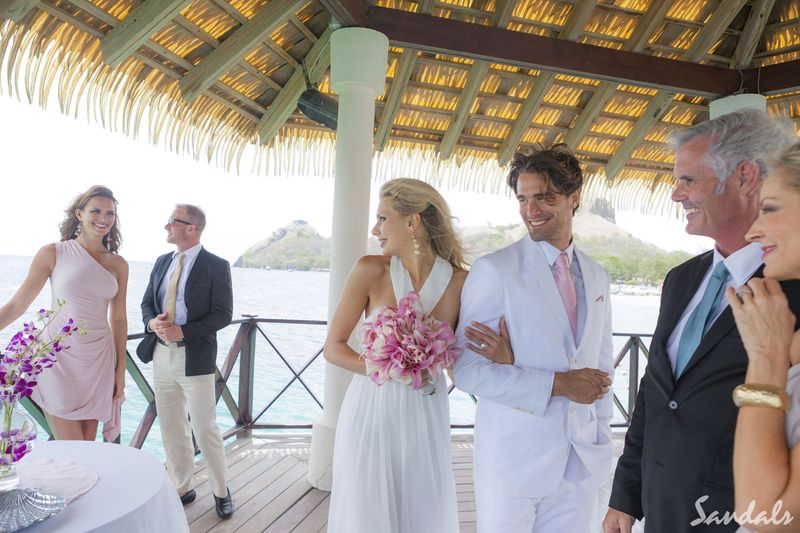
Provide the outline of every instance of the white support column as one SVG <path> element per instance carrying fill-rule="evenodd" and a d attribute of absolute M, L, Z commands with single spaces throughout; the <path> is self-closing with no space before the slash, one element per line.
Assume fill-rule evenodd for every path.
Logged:
<path fill-rule="evenodd" d="M 388 38 L 382 34 L 370 29 L 354 27 L 336 30 L 331 37 L 331 87 L 339 96 L 338 119 L 336 143 L 334 198 L 328 316 L 330 322 L 338 303 L 348 274 L 357 260 L 365 254 L 370 217 L 369 208 L 375 110 L 375 99 L 384 92 L 388 58 Z M 308 479 L 314 487 L 330 491 L 332 482 L 331 472 L 335 431 L 340 408 L 352 374 L 344 370 L 326 363 L 323 414 L 314 422 Z"/>

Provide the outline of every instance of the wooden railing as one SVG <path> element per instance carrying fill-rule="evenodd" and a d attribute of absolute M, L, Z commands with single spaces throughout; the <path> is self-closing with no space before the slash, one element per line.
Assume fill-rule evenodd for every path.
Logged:
<path fill-rule="evenodd" d="M 254 430 L 283 429 L 310 429 L 312 424 L 280 424 L 263 420 L 270 410 L 294 383 L 299 383 L 313 402 L 322 409 L 322 402 L 303 378 L 303 374 L 322 355 L 322 346 L 309 356 L 299 367 L 294 367 L 261 325 L 300 325 L 326 327 L 326 321 L 277 319 L 267 319 L 246 315 L 241 319 L 233 321 L 230 326 L 238 329 L 221 367 L 215 369 L 215 388 L 217 403 L 221 398 L 233 420 L 233 425 L 223 430 L 223 439 L 238 435 L 247 435 Z M 256 359 L 256 348 L 260 336 L 270 347 L 275 355 L 291 373 L 291 377 L 273 397 L 256 413 L 254 403 L 254 383 Z M 652 336 L 643 334 L 615 333 L 614 337 L 627 337 L 625 344 L 614 359 L 614 367 L 618 369 L 627 358 L 628 364 L 628 392 L 625 403 L 614 393 L 614 403 L 623 418 L 623 423 L 612 424 L 616 427 L 627 427 L 638 390 L 639 380 L 639 356 L 648 357 L 649 351 L 643 340 Z M 127 353 L 127 372 L 146 402 L 147 406 L 130 441 L 131 446 L 142 448 L 157 417 L 154 391 L 134 358 Z M 22 403 L 52 439 L 52 434 L 43 413 L 34 402 L 26 398 Z M 228 382 L 238 362 L 239 369 L 236 395 L 229 389 Z M 473 424 L 453 424 L 451 428 L 466 429 L 473 428 Z M 128 341 L 143 339 L 144 333 L 129 335 Z M 454 390 L 451 384 L 448 394 Z M 476 398 L 470 395 L 473 401 L 477 402 Z"/>

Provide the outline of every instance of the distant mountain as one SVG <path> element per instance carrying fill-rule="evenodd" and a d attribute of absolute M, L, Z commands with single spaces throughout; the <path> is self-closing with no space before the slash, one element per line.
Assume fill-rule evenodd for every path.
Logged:
<path fill-rule="evenodd" d="M 329 268 L 330 260 L 330 239 L 321 236 L 316 229 L 303 220 L 297 220 L 277 230 L 268 238 L 256 244 L 243 253 L 233 265 L 240 267 L 306 270 L 325 270 Z"/>
<path fill-rule="evenodd" d="M 580 212 L 574 217 L 573 228 L 576 243 L 589 255 L 598 261 L 609 271 L 612 282 L 659 283 L 669 269 L 689 258 L 689 254 L 682 252 L 667 252 L 653 245 L 641 241 L 602 216 L 591 213 Z M 235 262 L 234 266 L 261 268 L 305 270 L 324 270 L 329 268 L 330 256 L 330 239 L 322 236 L 305 221 L 298 220 L 277 230 L 268 238 L 251 247 Z M 459 229 L 466 251 L 467 261 L 471 264 L 479 257 L 515 242 L 527 233 L 522 224 L 503 226 L 464 227 Z M 369 254 L 381 254 L 380 249 L 375 239 L 369 239 L 368 250 Z"/>

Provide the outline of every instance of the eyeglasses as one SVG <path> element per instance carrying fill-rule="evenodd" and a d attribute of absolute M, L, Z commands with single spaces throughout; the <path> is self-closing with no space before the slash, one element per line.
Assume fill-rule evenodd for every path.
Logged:
<path fill-rule="evenodd" d="M 167 220 L 167 225 L 171 225 L 170 226 L 174 225 L 174 223 L 181 223 L 187 225 L 194 225 L 193 223 L 183 220 L 171 217 Z"/>

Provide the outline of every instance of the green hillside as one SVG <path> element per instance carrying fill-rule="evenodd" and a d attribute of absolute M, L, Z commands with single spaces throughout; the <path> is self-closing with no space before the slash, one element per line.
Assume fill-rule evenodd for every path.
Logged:
<path fill-rule="evenodd" d="M 589 213 L 579 213 L 574 220 L 575 241 L 585 252 L 605 267 L 614 283 L 659 284 L 670 269 L 691 257 L 686 252 L 668 252 L 634 237 L 603 217 Z M 268 238 L 251 247 L 235 262 L 234 266 L 260 268 L 307 270 L 325 270 L 329 268 L 330 254 L 330 239 L 322 236 L 311 226 L 304 221 L 298 220 L 276 231 Z M 527 233 L 521 224 L 505 226 L 466 227 L 459 230 L 467 251 L 467 259 L 470 264 L 479 257 L 515 242 Z M 381 254 L 374 238 L 369 241 L 368 253 Z"/>

